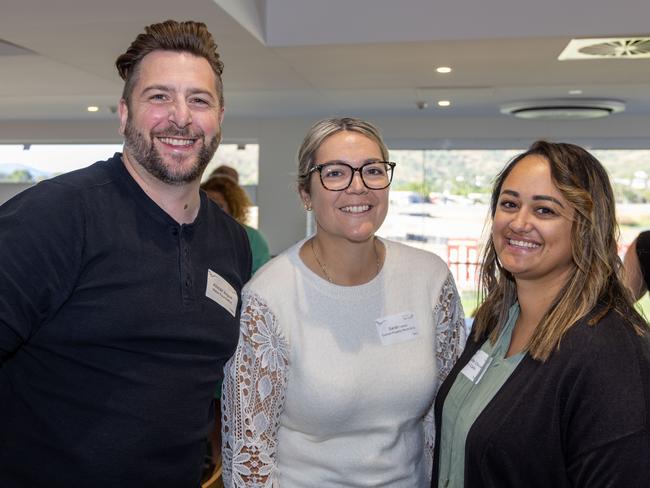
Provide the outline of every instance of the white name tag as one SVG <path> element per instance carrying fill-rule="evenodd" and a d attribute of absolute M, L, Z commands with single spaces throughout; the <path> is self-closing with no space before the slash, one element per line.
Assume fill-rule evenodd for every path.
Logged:
<path fill-rule="evenodd" d="M 467 364 L 462 370 L 461 373 L 474 383 L 478 384 L 492 361 L 488 354 L 482 350 L 478 350 Z"/>
<path fill-rule="evenodd" d="M 412 340 L 418 337 L 419 334 L 416 323 L 414 313 L 410 312 L 406 312 L 384 317 L 375 320 L 377 329 L 382 345 L 387 346 Z"/>
<path fill-rule="evenodd" d="M 224 308 L 234 317 L 236 316 L 236 312 L 238 301 L 237 291 L 222 277 L 208 268 L 206 296 L 214 301 Z"/>

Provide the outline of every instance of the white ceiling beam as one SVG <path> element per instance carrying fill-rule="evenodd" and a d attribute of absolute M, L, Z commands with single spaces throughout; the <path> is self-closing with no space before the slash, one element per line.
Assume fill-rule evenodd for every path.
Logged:
<path fill-rule="evenodd" d="M 262 43 L 266 44 L 266 4 L 265 0 L 212 0 L 219 6 L 243 27 Z"/>

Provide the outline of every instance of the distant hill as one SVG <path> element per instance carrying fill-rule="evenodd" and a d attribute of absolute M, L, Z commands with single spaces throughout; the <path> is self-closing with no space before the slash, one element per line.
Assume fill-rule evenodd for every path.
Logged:
<path fill-rule="evenodd" d="M 490 193 L 494 178 L 519 150 L 391 150 L 391 157 L 399 164 L 396 166 L 392 189 L 416 191 L 425 196 L 434 193 L 454 194 L 467 196 L 474 193 Z M 650 150 L 593 150 L 592 152 L 602 163 L 609 173 L 618 201 L 638 204 L 650 201 Z"/>

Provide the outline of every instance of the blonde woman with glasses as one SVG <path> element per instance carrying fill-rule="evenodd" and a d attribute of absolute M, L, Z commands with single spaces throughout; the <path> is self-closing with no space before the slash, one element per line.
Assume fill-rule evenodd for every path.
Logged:
<path fill-rule="evenodd" d="M 297 244 L 272 261 L 250 281 L 243 296 L 241 328 L 238 350 L 226 367 L 223 395 L 224 447 L 224 476 L 227 486 L 277 486 L 288 488 L 311 486 L 380 487 L 420 487 L 429 483 L 434 439 L 432 405 L 436 391 L 464 346 L 464 321 L 459 297 L 446 264 L 436 255 L 375 237 L 388 211 L 388 194 L 396 164 L 388 161 L 388 151 L 377 129 L 366 121 L 350 118 L 321 120 L 310 129 L 299 151 L 299 192 L 306 210 L 314 213 L 317 233 Z"/>

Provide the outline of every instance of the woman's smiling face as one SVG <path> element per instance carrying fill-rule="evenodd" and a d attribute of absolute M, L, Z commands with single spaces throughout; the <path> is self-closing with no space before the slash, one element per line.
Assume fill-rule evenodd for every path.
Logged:
<path fill-rule="evenodd" d="M 492 227 L 492 239 L 501 266 L 512 274 L 516 280 L 549 280 L 549 283 L 565 282 L 574 267 L 571 244 L 571 234 L 574 210 L 552 181 L 549 161 L 537 155 L 529 155 L 517 163 L 505 179 L 501 187 Z"/>
<path fill-rule="evenodd" d="M 331 191 L 324 188 L 320 180 L 318 172 L 313 172 L 311 176 L 310 193 L 301 190 L 303 200 L 311 204 L 320 236 L 340 238 L 355 242 L 361 242 L 372 238 L 385 219 L 388 208 L 388 188 L 377 190 L 370 190 L 364 185 L 358 172 L 354 173 L 352 184 L 344 191 Z M 377 143 L 362 134 L 352 131 L 340 131 L 326 138 L 315 153 L 315 164 L 321 164 L 338 161 L 347 163 L 355 168 L 372 161 L 383 161 L 382 153 Z"/>

